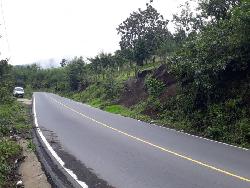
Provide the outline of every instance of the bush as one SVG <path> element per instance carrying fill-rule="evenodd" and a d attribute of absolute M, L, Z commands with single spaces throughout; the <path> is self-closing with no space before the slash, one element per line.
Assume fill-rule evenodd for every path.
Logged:
<path fill-rule="evenodd" d="M 105 99 L 112 100 L 118 98 L 122 88 L 121 82 L 120 84 L 117 80 L 112 79 L 114 78 L 109 78 L 111 79 L 107 79 L 104 83 L 103 85 L 104 87 L 105 95 Z"/>
<path fill-rule="evenodd" d="M 21 148 L 16 142 L 5 139 L 8 137 L 12 134 L 24 134 L 28 133 L 31 127 L 27 118 L 27 112 L 25 108 L 20 104 L 15 101 L 11 101 L 13 102 L 1 105 L 0 106 L 0 187 L 14 187 L 11 182 L 13 181 L 12 176 L 13 171 L 15 166 L 13 166 L 15 160 L 21 153 Z"/>
<path fill-rule="evenodd" d="M 29 122 L 27 118 L 27 112 L 25 108 L 20 104 L 15 101 L 16 102 L 12 101 L 14 102 L 8 104 L 0 105 L 0 137 L 7 136 L 10 134 L 10 131 L 13 131 L 20 130 L 18 131 L 22 133 L 22 131 L 27 131 L 27 130 L 29 126 Z"/>
<path fill-rule="evenodd" d="M 240 119 L 236 124 L 236 130 L 234 135 L 236 135 L 235 140 L 235 142 L 244 146 L 249 147 L 250 145 L 250 119 L 248 118 L 242 118 L 244 119 Z"/>
<path fill-rule="evenodd" d="M 7 140 L 0 140 L 0 187 L 5 186 L 7 178 L 11 171 L 14 166 L 12 166 L 12 165 L 17 157 L 17 156 L 21 154 L 21 148 L 16 142 Z"/>
<path fill-rule="evenodd" d="M 4 136 L 5 135 L 9 134 L 9 133 L 12 128 L 13 123 L 14 121 L 13 114 L 15 111 L 16 110 L 12 111 L 13 110 L 12 105 L 13 104 L 6 104 L 4 105 L 0 105 L 0 137 Z"/>
<path fill-rule="evenodd" d="M 152 111 L 156 113 L 162 112 L 163 108 L 161 101 L 157 98 L 155 97 L 149 96 L 149 97 L 146 102 L 147 102 L 147 105 L 145 109 L 146 111 L 147 109 Z"/>
<path fill-rule="evenodd" d="M 82 102 L 89 102 L 93 100 L 94 99 L 99 98 L 103 98 L 104 96 L 104 87 L 101 85 L 96 84 L 92 84 L 83 91 L 81 92 L 75 93 L 71 96 L 69 96 L 75 100 Z"/>
<path fill-rule="evenodd" d="M 165 88 L 165 86 L 163 82 L 151 77 L 150 77 L 146 79 L 145 82 L 148 93 L 153 97 L 157 97 L 162 93 Z"/>

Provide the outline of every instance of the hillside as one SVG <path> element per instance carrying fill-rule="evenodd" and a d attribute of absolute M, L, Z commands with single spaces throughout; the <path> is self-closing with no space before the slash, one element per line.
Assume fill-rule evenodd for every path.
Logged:
<path fill-rule="evenodd" d="M 185 3 L 181 12 L 173 16 L 173 22 L 176 27 L 176 32 L 172 34 L 167 29 L 168 21 L 155 9 L 151 3 L 147 4 L 146 9 L 135 11 L 116 28 L 121 37 L 119 50 L 112 54 L 102 52 L 86 61 L 81 57 L 77 57 L 72 60 L 62 59 L 60 68 L 43 69 L 35 64 L 21 67 L 13 67 L 13 74 L 16 85 L 24 86 L 27 91 L 51 91 L 111 112 L 117 113 L 146 121 L 152 121 L 158 124 L 224 142 L 249 147 L 250 141 L 250 92 L 249 88 L 250 78 L 250 34 L 250 17 L 249 13 L 250 7 L 249 1 L 226 0 L 221 2 L 200 0 L 198 4 L 199 12 L 192 12 L 189 3 Z"/>

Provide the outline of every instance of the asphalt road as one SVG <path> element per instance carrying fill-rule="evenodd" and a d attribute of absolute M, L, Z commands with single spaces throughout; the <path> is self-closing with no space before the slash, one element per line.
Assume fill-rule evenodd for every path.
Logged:
<path fill-rule="evenodd" d="M 84 176 L 85 171 L 81 166 L 85 166 L 100 178 L 104 180 L 114 187 L 123 188 L 250 188 L 250 151 L 192 136 L 175 131 L 106 112 L 53 94 L 45 93 L 35 93 L 34 95 L 37 120 L 38 125 L 41 129 L 46 139 L 51 141 L 51 132 L 60 147 L 56 149 L 57 153 L 68 166 L 76 161 L 76 165 L 71 167 L 73 171 L 81 181 L 85 181 Z M 70 154 L 71 158 L 63 157 L 64 153 Z"/>

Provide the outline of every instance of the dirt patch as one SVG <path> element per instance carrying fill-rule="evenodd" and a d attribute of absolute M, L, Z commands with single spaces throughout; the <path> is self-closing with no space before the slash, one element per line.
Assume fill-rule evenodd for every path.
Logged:
<path fill-rule="evenodd" d="M 142 78 L 137 79 L 133 78 L 127 80 L 124 85 L 124 90 L 118 103 L 123 105 L 127 107 L 128 107 L 132 106 L 136 104 L 140 101 L 147 98 L 148 95 L 147 94 L 145 90 L 144 83 L 144 79 Z"/>
<path fill-rule="evenodd" d="M 164 64 L 160 66 L 156 69 L 155 70 L 153 73 L 152 77 L 163 82 L 166 86 L 169 86 L 176 83 L 176 78 L 168 72 L 168 70 L 167 65 Z"/>
<path fill-rule="evenodd" d="M 126 81 L 124 85 L 124 90 L 118 103 L 127 107 L 129 107 L 135 105 L 141 101 L 147 99 L 148 95 L 147 90 L 145 86 L 145 78 L 149 75 L 153 78 L 163 82 L 165 86 L 165 90 L 162 93 L 158 98 L 160 100 L 160 104 L 166 102 L 170 98 L 176 95 L 176 89 L 177 87 L 176 82 L 176 78 L 168 72 L 168 68 L 166 64 L 164 64 L 153 70 L 145 70 L 143 71 L 138 73 L 136 78 L 132 78 Z M 158 118 L 159 113 L 161 113 L 160 109 L 158 109 L 156 105 L 148 103 L 143 112 L 142 113 L 149 116 L 154 119 Z"/>
<path fill-rule="evenodd" d="M 32 104 L 32 100 L 24 98 L 20 98 L 16 100 L 26 105 L 31 105 Z"/>
<path fill-rule="evenodd" d="M 138 71 L 137 78 L 131 78 L 126 81 L 124 85 L 124 89 L 122 94 L 118 103 L 127 107 L 129 107 L 135 105 L 141 101 L 147 99 L 148 95 L 145 85 L 145 79 L 147 75 L 151 75 L 154 78 L 161 81 L 165 84 L 166 88 L 159 98 L 161 102 L 164 102 L 164 100 L 168 100 L 168 98 L 173 96 L 176 95 L 176 81 L 175 77 L 171 75 L 168 71 L 167 65 L 163 64 L 154 70 L 145 70 L 141 72 L 139 72 Z M 147 115 L 153 115 L 157 114 L 157 112 L 153 112 L 154 110 L 149 107 Z"/>
<path fill-rule="evenodd" d="M 23 149 L 23 155 L 25 158 L 23 163 L 21 163 L 19 170 L 20 175 L 21 173 L 21 178 L 23 182 L 24 187 L 27 188 L 51 188 L 51 185 L 48 183 L 47 178 L 45 174 L 42 169 L 41 165 L 37 158 L 37 157 L 34 152 L 30 149 L 28 148 L 29 142 L 26 140 L 22 139 L 18 142 Z"/>

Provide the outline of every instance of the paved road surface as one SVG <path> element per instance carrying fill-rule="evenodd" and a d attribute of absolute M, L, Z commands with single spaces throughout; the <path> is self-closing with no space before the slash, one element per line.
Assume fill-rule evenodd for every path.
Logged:
<path fill-rule="evenodd" d="M 199 138 L 132 119 L 109 113 L 88 106 L 53 94 L 45 93 L 34 93 L 35 109 L 37 118 L 37 122 L 47 140 L 51 140 L 51 132 L 56 137 L 55 141 L 60 144 L 60 149 L 55 149 L 66 164 L 73 164 L 72 158 L 66 158 L 62 155 L 66 153 L 73 157 L 78 165 L 73 166 L 71 170 L 76 174 L 81 181 L 86 181 L 82 178 L 85 171 L 80 164 L 88 168 L 100 178 L 104 180 L 114 187 L 123 188 L 250 188 L 250 151 Z"/>

